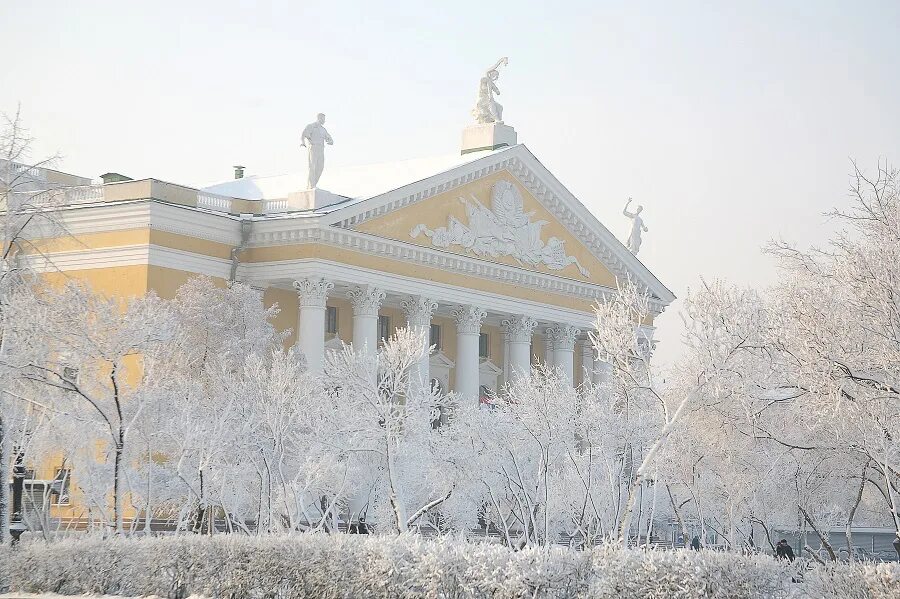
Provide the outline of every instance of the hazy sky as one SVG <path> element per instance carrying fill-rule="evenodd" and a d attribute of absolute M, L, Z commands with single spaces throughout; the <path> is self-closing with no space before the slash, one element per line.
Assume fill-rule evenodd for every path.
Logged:
<path fill-rule="evenodd" d="M 34 156 L 60 151 L 63 170 L 94 177 L 108 170 L 197 186 L 230 177 L 232 164 L 246 164 L 251 175 L 291 171 L 304 157 L 298 149 L 299 130 L 323 110 L 336 143 L 328 152 L 329 164 L 361 164 L 456 152 L 461 128 L 469 122 L 479 75 L 500 56 L 510 56 L 499 82 L 506 120 L 539 159 L 621 239 L 629 227 L 620 210 L 628 195 L 644 205 L 648 227 L 640 257 L 680 298 L 702 278 L 724 277 L 740 284 L 767 284 L 774 276 L 773 262 L 759 251 L 767 239 L 782 238 L 805 245 L 821 240 L 828 231 L 821 212 L 845 204 L 850 157 L 871 168 L 879 158 L 900 162 L 900 1 L 734 3 L 485 1 L 423 2 L 236 2 L 232 1 L 56 2 L 0 2 L 0 110 L 10 112 L 20 102 L 36 143 Z M 678 302 L 660 318 L 660 359 L 675 357 L 681 331 Z"/>

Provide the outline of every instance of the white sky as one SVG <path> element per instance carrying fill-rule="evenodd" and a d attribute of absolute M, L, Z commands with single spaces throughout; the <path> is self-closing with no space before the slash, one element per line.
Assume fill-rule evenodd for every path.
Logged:
<path fill-rule="evenodd" d="M 900 1 L 735 3 L 476 1 L 433 2 L 315 1 L 266 3 L 249 1 L 0 2 L 0 110 L 10 112 L 20 102 L 36 143 L 35 157 L 58 151 L 64 156 L 60 169 L 94 177 L 108 170 L 197 186 L 230 177 L 232 164 L 248 165 L 248 175 L 290 172 L 305 157 L 298 149 L 299 130 L 323 110 L 335 142 L 326 159 L 333 165 L 390 161 L 457 151 L 461 128 L 469 121 L 479 75 L 502 55 L 511 58 L 499 79 L 506 120 L 541 161 L 614 232 L 624 238 L 628 224 L 619 212 L 628 195 L 644 206 L 648 229 L 640 257 L 680 298 L 702 278 L 722 277 L 741 284 L 767 284 L 775 276 L 772 262 L 758 250 L 768 239 L 783 238 L 804 245 L 822 240 L 828 232 L 821 212 L 845 204 L 850 158 L 870 167 L 881 157 L 900 163 Z M 660 318 L 660 360 L 668 361 L 678 354 L 680 323 L 678 302 Z"/>

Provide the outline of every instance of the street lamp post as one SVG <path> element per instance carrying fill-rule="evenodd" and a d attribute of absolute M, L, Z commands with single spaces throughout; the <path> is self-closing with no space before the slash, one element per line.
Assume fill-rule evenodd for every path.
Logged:
<path fill-rule="evenodd" d="M 13 545 L 17 544 L 22 534 L 26 529 L 23 516 L 23 499 L 24 480 L 26 475 L 26 471 L 24 461 L 24 452 L 17 448 L 15 464 L 13 470 L 12 497 L 12 505 L 13 511 L 9 529 Z"/>

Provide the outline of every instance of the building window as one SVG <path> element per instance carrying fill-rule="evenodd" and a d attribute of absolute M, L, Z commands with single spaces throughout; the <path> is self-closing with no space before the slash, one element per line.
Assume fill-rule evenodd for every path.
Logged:
<path fill-rule="evenodd" d="M 430 331 L 430 345 L 434 346 L 435 350 L 441 350 L 441 326 L 437 324 L 431 324 Z"/>
<path fill-rule="evenodd" d="M 390 317 L 385 315 L 378 315 L 378 334 L 380 342 L 384 342 L 390 338 L 391 332 L 391 326 Z"/>
<path fill-rule="evenodd" d="M 487 333 L 480 333 L 479 338 L 479 358 L 489 358 L 489 337 Z"/>
<path fill-rule="evenodd" d="M 326 309 L 326 333 L 329 334 L 336 335 L 338 331 L 338 309 L 333 306 L 328 306 Z"/>

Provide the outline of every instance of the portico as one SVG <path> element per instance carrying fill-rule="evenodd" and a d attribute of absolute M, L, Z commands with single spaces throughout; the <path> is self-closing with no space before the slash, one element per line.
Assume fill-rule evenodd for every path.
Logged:
<path fill-rule="evenodd" d="M 541 325 L 553 334 L 553 361 L 547 365 L 560 369 L 561 376 L 572 384 L 583 381 L 584 377 L 576 378 L 575 340 L 581 329 L 577 325 L 547 318 L 568 319 L 586 327 L 585 317 L 574 319 L 570 313 L 535 309 L 538 316 L 510 312 L 491 298 L 472 293 L 468 299 L 479 304 L 434 299 L 422 294 L 404 292 L 409 288 L 400 281 L 383 280 L 377 284 L 359 284 L 352 281 L 311 276 L 297 279 L 291 284 L 297 295 L 299 334 L 295 345 L 305 357 L 310 370 L 322 371 L 329 334 L 345 340 L 358 351 L 375 352 L 382 341 L 378 327 L 379 317 L 391 319 L 390 332 L 403 325 L 422 336 L 424 345 L 437 342 L 438 346 L 432 353 L 442 352 L 453 360 L 450 391 L 476 402 L 480 395 L 482 363 L 488 360 L 493 364 L 507 364 L 507 370 L 498 369 L 499 374 L 489 387 L 494 393 L 514 376 L 528 376 L 532 363 L 532 337 Z M 335 311 L 349 307 L 352 312 L 350 330 L 327 331 L 326 311 L 330 305 Z M 413 379 L 419 384 L 431 380 L 427 356 L 418 365 Z M 432 295 L 439 298 L 454 297 L 453 291 L 433 288 Z M 433 339 L 433 325 L 439 327 L 439 339 Z M 400 322 L 395 321 L 398 314 L 402 315 Z M 490 348 L 492 340 L 495 348 L 493 353 Z M 448 338 L 456 341 L 452 344 L 447 343 Z M 481 335 L 488 335 L 486 343 Z"/>
<path fill-rule="evenodd" d="M 458 158 L 459 164 L 367 197 L 342 196 L 340 185 L 324 173 L 322 182 L 334 188 L 309 190 L 316 196 L 328 194 L 329 202 L 306 202 L 316 208 L 275 217 L 254 217 L 236 273 L 239 280 L 266 290 L 267 302 L 277 302 L 281 308 L 280 325 L 297 332 L 290 341 L 303 353 L 311 370 L 321 372 L 328 347 L 338 348 L 342 342 L 370 354 L 399 327 L 409 327 L 434 351 L 417 365 L 413 377 L 415 385 L 435 385 L 476 402 L 486 388 L 493 393 L 517 377 L 528 376 L 534 363 L 545 363 L 570 385 L 602 381 L 604 371 L 585 336 L 594 324 L 593 304 L 614 296 L 621 276 L 636 281 L 648 292 L 653 310 L 660 313 L 671 299 L 671 293 L 520 144 L 487 151 L 471 151 Z M 292 183 L 253 181 L 260 193 L 278 197 L 277 186 L 290 190 Z M 211 187 L 217 192 L 236 193 L 241 183 Z"/>

